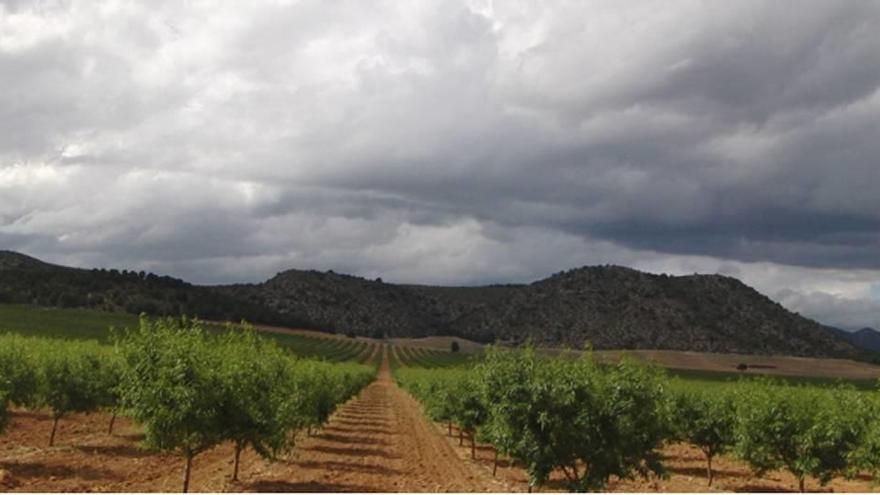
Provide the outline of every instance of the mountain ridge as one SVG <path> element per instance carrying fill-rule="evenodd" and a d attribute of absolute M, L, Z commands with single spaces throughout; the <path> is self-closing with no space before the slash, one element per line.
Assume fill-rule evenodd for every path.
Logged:
<path fill-rule="evenodd" d="M 418 337 L 432 335 L 453 335 L 483 342 L 499 342 L 516 345 L 529 341 L 542 346 L 584 347 L 587 343 L 597 349 L 659 349 L 752 354 L 773 354 L 821 357 L 855 357 L 861 354 L 850 341 L 818 323 L 791 312 L 737 279 L 717 274 L 676 276 L 653 274 L 615 265 L 587 266 L 559 272 L 531 283 L 462 287 L 388 283 L 345 274 L 293 269 L 283 271 L 261 283 L 200 286 L 179 279 L 140 272 L 97 269 L 76 269 L 47 264 L 18 253 L 0 251 L 0 301 L 63 306 L 77 306 L 136 313 L 197 315 L 203 318 L 252 321 L 258 323 L 303 327 L 369 337 Z"/>

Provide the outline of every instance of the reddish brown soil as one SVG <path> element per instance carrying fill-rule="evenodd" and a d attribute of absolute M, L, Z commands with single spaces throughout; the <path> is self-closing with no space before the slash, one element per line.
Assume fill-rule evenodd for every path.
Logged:
<path fill-rule="evenodd" d="M 240 482 L 231 483 L 232 445 L 221 445 L 196 457 L 193 466 L 191 491 L 277 491 L 292 492 L 357 491 L 361 492 L 392 491 L 508 491 L 514 488 L 501 479 L 494 479 L 476 464 L 461 460 L 452 447 L 423 416 L 419 405 L 392 381 L 388 368 L 388 358 L 384 356 L 378 379 L 358 396 L 341 407 L 323 430 L 310 437 L 303 435 L 288 459 L 274 463 L 264 461 L 248 450 L 242 455 Z M 157 491 L 178 491 L 181 487 L 182 460 L 174 456 L 145 452 L 137 448 L 139 429 L 124 419 L 117 420 L 115 435 L 107 435 L 109 416 L 103 414 L 73 415 L 61 421 L 55 447 L 47 447 L 51 424 L 50 416 L 40 412 L 14 411 L 7 433 L 0 437 L 0 491 L 49 492 L 121 491 L 130 492 Z"/>
<path fill-rule="evenodd" d="M 745 464 L 728 456 L 719 456 L 713 459 L 714 482 L 712 487 L 707 486 L 706 464 L 704 456 L 698 449 L 685 444 L 673 444 L 663 448 L 664 464 L 669 473 L 668 479 L 657 478 L 629 480 L 612 479 L 606 491 L 621 492 L 795 492 L 799 490 L 796 479 L 787 472 L 771 472 L 757 478 Z M 459 446 L 458 431 L 453 425 L 452 436 L 448 436 L 446 425 L 435 424 L 436 434 L 446 437 L 447 443 L 454 448 L 461 459 L 476 463 L 488 474 L 492 475 L 494 450 L 491 445 L 477 443 L 476 460 L 471 460 L 471 448 L 469 440 L 465 437 L 463 445 Z M 837 478 L 823 488 L 816 480 L 808 480 L 806 490 L 812 492 L 877 492 L 879 487 L 871 483 L 869 475 L 862 475 L 853 480 Z M 522 468 L 515 466 L 502 457 L 499 461 L 496 477 L 510 483 L 512 491 L 522 492 L 528 490 L 527 475 Z M 547 485 L 533 490 L 540 492 L 554 492 L 567 491 L 562 474 L 557 472 Z"/>

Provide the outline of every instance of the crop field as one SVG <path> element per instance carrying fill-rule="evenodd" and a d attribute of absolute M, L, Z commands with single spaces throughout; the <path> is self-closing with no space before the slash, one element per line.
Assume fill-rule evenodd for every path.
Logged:
<path fill-rule="evenodd" d="M 92 340 L 103 343 L 109 343 L 111 339 L 111 329 L 121 330 L 138 327 L 138 318 L 132 315 L 80 309 L 47 308 L 24 305 L 0 304 L 0 332 L 8 332 L 25 336 L 46 337 L 76 340 Z M 265 335 L 300 357 L 326 360 L 333 362 L 354 361 L 364 363 L 375 354 L 378 343 L 360 339 L 336 338 L 316 333 L 305 335 L 286 333 L 266 332 Z M 211 323 L 204 326 L 208 331 L 223 331 L 224 325 Z"/>
<path fill-rule="evenodd" d="M 73 339 L 94 340 L 105 342 L 110 339 L 110 327 L 119 328 L 133 327 L 138 325 L 138 318 L 134 315 L 96 311 L 85 309 L 74 309 L 48 308 L 28 305 L 8 304 L 0 304 L 0 331 L 12 332 L 23 335 Z"/>
<path fill-rule="evenodd" d="M 4 305 L 0 307 L 0 433 L 0 491 L 438 491 L 514 492 L 529 491 L 873 491 L 880 464 L 880 395 L 873 379 L 837 381 L 830 377 L 781 377 L 756 379 L 747 373 L 692 369 L 663 370 L 633 361 L 624 362 L 571 355 L 564 359 L 544 352 L 488 347 L 450 353 L 447 340 L 434 347 L 410 340 L 384 341 L 300 331 L 230 331 L 222 325 L 180 320 L 138 320 L 125 315 Z M 114 346 L 109 346 L 109 326 L 132 329 Z"/>

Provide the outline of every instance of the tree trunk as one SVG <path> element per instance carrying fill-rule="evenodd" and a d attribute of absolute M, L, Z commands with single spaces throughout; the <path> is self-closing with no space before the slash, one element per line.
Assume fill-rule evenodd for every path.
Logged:
<path fill-rule="evenodd" d="M 799 480 L 799 492 L 804 493 L 805 491 L 805 479 L 804 477 L 800 477 Z"/>
<path fill-rule="evenodd" d="M 51 432 L 49 443 L 50 447 L 54 446 L 54 441 L 56 434 L 58 424 L 60 417 L 54 415 L 53 420 L 53 426 Z"/>
<path fill-rule="evenodd" d="M 530 483 L 528 486 L 528 493 L 532 493 L 532 486 Z"/>
<path fill-rule="evenodd" d="M 307 428 L 307 434 L 308 436 L 312 436 L 312 429 L 311 425 L 308 425 Z"/>
<path fill-rule="evenodd" d="M 706 454 L 707 460 L 707 468 L 708 486 L 712 487 L 713 480 L 712 459 L 712 455 L 710 454 Z"/>
<path fill-rule="evenodd" d="M 474 432 L 470 432 L 471 447 L 472 459 L 476 459 L 475 446 L 475 434 Z"/>
<path fill-rule="evenodd" d="M 463 432 L 461 428 L 459 428 L 459 444 L 460 446 L 463 445 Z"/>
<path fill-rule="evenodd" d="M 451 421 L 449 422 L 448 423 L 448 436 L 452 437 L 452 425 Z"/>
<path fill-rule="evenodd" d="M 183 485 L 182 492 L 187 493 L 189 488 L 190 476 L 193 456 L 193 452 L 187 451 L 185 455 L 186 455 L 186 459 L 185 468 L 183 476 Z"/>
<path fill-rule="evenodd" d="M 496 475 L 498 463 L 498 451 L 496 447 L 494 454 L 493 473 L 493 477 Z"/>
<path fill-rule="evenodd" d="M 234 465 L 233 472 L 232 481 L 238 481 L 239 466 L 240 455 L 242 450 L 242 446 L 240 443 L 236 442 L 234 449 Z"/>
<path fill-rule="evenodd" d="M 112 435 L 113 433 L 114 426 L 117 415 L 117 412 L 114 410 L 111 417 L 108 430 L 108 435 Z"/>

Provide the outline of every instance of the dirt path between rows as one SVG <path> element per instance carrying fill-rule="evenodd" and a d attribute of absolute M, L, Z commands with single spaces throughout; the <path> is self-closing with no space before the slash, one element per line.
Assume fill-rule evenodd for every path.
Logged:
<path fill-rule="evenodd" d="M 371 492 L 379 491 L 406 492 L 434 491 L 445 492 L 508 492 L 512 488 L 501 480 L 495 480 L 476 465 L 463 460 L 424 416 L 418 403 L 398 386 L 391 377 L 387 350 L 384 350 L 377 380 L 370 385 L 354 400 L 342 406 L 319 434 L 303 441 L 289 461 L 268 466 L 255 475 L 253 480 L 245 480 L 243 489 L 254 491 L 348 491 Z"/>
<path fill-rule="evenodd" d="M 191 491 L 378 492 L 420 491 L 495 492 L 514 491 L 508 481 L 497 480 L 474 462 L 459 457 L 454 448 L 424 416 L 418 403 L 395 384 L 390 374 L 387 350 L 383 345 L 382 362 L 377 380 L 337 411 L 324 428 L 313 436 L 300 435 L 296 446 L 287 459 L 272 463 L 263 460 L 249 450 L 242 454 L 240 482 L 231 482 L 232 445 L 223 444 L 197 456 L 194 462 L 191 483 Z M 140 428 L 123 418 L 117 420 L 114 436 L 106 434 L 110 416 L 104 414 L 72 415 L 61 420 L 55 448 L 46 446 L 52 422 L 49 413 L 15 410 L 5 434 L 0 435 L 0 491 L 45 492 L 132 492 L 179 491 L 181 486 L 182 461 L 179 457 L 143 451 L 137 446 L 142 437 Z"/>

